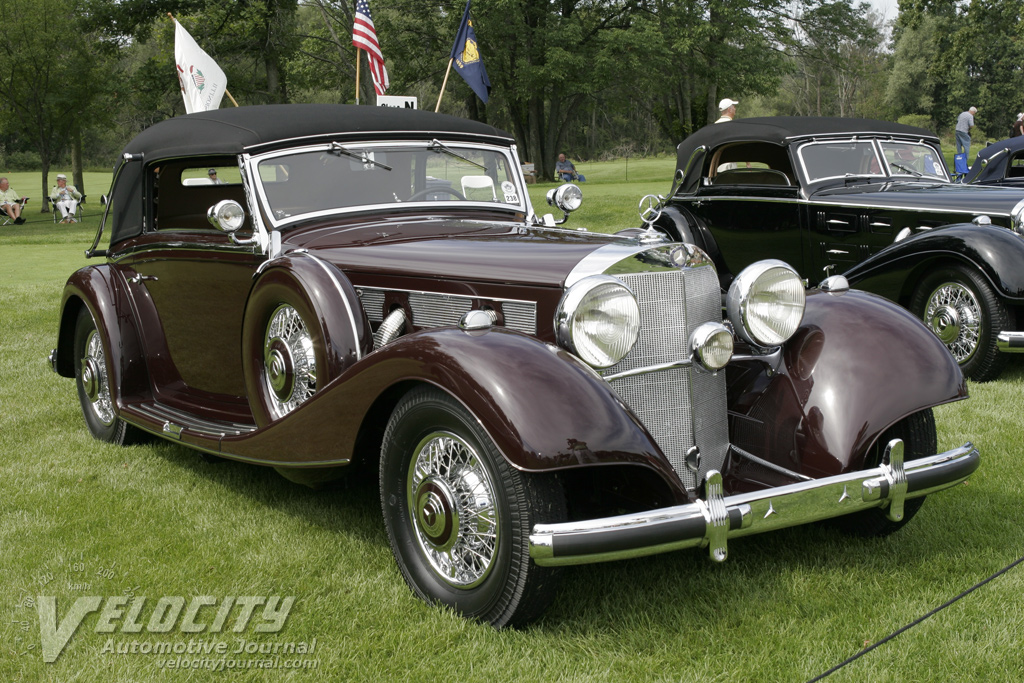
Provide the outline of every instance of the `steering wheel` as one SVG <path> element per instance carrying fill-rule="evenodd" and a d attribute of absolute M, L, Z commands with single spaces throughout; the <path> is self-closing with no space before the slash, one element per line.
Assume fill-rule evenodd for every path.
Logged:
<path fill-rule="evenodd" d="M 436 192 L 441 192 L 449 194 L 458 199 L 464 201 L 468 201 L 466 197 L 456 190 L 449 187 L 442 187 L 429 188 L 416 192 L 409 197 L 406 201 L 412 201 Z"/>

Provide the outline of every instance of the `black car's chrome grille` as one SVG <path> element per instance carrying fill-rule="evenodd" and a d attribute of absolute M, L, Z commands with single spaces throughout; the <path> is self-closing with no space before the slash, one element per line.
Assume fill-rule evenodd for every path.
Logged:
<path fill-rule="evenodd" d="M 687 488 L 694 489 L 709 469 L 721 469 L 728 451 L 728 431 L 725 372 L 714 375 L 690 367 L 665 370 L 613 379 L 610 384 L 641 421 L 658 443 Z M 620 275 L 616 276 L 635 293 L 641 312 L 641 331 L 637 344 L 623 360 L 602 372 L 610 375 L 687 358 L 690 331 L 704 322 L 721 320 L 721 300 L 717 275 L 713 267 L 704 266 L 679 270 Z M 685 462 L 686 454 L 693 445 L 699 446 L 701 457 L 699 468 L 695 473 Z"/>

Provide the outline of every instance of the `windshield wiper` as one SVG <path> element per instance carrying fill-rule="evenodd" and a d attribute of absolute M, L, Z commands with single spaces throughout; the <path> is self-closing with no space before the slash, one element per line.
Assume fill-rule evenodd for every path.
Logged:
<path fill-rule="evenodd" d="M 478 167 L 486 173 L 488 169 L 483 165 L 471 160 L 466 157 L 455 152 L 436 139 L 433 139 L 427 146 L 427 151 L 433 151 L 440 152 L 459 159 Z"/>
<path fill-rule="evenodd" d="M 923 174 L 896 162 L 890 162 L 890 165 L 896 168 L 911 174 L 917 177 L 924 177 Z"/>
<path fill-rule="evenodd" d="M 348 157 L 359 161 L 363 163 L 379 167 L 387 171 L 393 171 L 392 167 L 383 163 L 376 161 L 367 154 L 365 150 L 358 152 L 353 151 L 348 149 L 336 142 L 331 142 L 330 152 Z"/>

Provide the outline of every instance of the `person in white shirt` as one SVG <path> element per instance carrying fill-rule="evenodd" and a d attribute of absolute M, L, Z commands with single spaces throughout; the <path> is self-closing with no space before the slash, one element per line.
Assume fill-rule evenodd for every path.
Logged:
<path fill-rule="evenodd" d="M 73 185 L 68 185 L 66 175 L 64 174 L 57 174 L 57 184 L 51 191 L 49 196 L 51 200 L 61 213 L 62 217 L 61 223 L 73 223 L 77 222 L 74 217 L 78 204 L 81 199 L 82 195 Z"/>
<path fill-rule="evenodd" d="M 740 103 L 729 98 L 724 98 L 719 104 L 719 109 L 721 113 L 720 117 L 714 123 L 730 122 L 734 119 L 736 112 L 736 106 Z"/>

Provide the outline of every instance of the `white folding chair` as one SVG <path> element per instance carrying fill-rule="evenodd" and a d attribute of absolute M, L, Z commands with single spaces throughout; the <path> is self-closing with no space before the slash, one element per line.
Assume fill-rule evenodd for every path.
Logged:
<path fill-rule="evenodd" d="M 469 190 L 482 189 L 489 189 L 491 194 L 491 201 L 497 201 L 496 193 L 493 179 L 486 175 L 475 175 L 473 176 L 463 176 L 461 180 L 463 194 L 467 199 L 471 199 Z"/>

